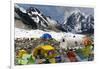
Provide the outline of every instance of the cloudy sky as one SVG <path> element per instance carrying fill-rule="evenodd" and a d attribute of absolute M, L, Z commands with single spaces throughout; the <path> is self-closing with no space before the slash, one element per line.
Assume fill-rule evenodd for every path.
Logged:
<path fill-rule="evenodd" d="M 57 6 L 45 5 L 41 5 L 27 4 L 16 4 L 20 6 L 20 7 L 24 7 L 22 8 L 26 9 L 30 7 L 34 7 L 40 10 L 45 16 L 49 16 L 53 19 L 59 22 L 59 23 L 63 23 L 65 21 L 63 20 L 67 20 L 66 19 L 71 13 L 72 12 L 78 10 L 87 15 L 92 15 L 90 14 L 94 15 L 94 9 L 93 8 L 89 8 L 88 6 L 88 8 L 84 7 L 80 7 L 66 6 Z"/>

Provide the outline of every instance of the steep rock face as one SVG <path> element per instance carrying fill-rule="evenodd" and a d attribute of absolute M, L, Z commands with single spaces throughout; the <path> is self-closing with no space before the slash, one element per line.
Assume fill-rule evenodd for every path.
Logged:
<path fill-rule="evenodd" d="M 27 25 L 31 25 L 33 28 L 37 28 L 37 26 L 34 20 L 33 21 L 27 13 L 25 13 L 18 8 L 15 8 L 15 13 L 17 13 L 23 23 Z"/>
<path fill-rule="evenodd" d="M 92 15 L 88 15 L 86 19 L 86 22 L 83 22 L 81 26 L 83 28 L 81 29 L 83 33 L 89 33 L 93 34 L 94 32 L 94 17 Z"/>
<path fill-rule="evenodd" d="M 91 15 L 85 16 L 87 15 L 85 15 L 79 11 L 76 12 L 76 11 L 72 13 L 67 19 L 66 23 L 64 23 L 64 28 L 67 32 L 78 33 L 94 33 L 94 17 Z"/>
<path fill-rule="evenodd" d="M 26 12 L 22 12 L 24 11 L 19 8 L 16 8 L 15 6 L 15 14 L 16 12 L 18 16 L 19 14 L 20 19 L 22 20 L 24 24 L 29 25 L 31 25 L 29 26 L 33 28 L 31 29 L 37 29 L 46 30 L 44 31 L 50 30 L 59 31 L 59 29 L 57 29 L 57 25 L 58 27 L 57 23 L 58 25 L 57 21 L 54 20 L 49 17 L 46 16 L 42 14 L 41 13 L 37 8 L 31 7 L 27 9 L 26 8 Z"/>

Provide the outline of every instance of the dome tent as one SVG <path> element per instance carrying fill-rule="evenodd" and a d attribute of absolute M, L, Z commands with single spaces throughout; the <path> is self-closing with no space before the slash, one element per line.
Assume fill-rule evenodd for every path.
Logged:
<path fill-rule="evenodd" d="M 46 33 L 42 35 L 41 38 L 46 39 L 52 39 L 52 36 L 50 34 Z"/>

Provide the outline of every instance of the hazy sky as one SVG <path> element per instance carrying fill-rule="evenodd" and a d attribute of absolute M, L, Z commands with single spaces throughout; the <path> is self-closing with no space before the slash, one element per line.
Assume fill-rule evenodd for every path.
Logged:
<path fill-rule="evenodd" d="M 45 5 L 41 5 L 27 4 L 16 4 L 20 6 L 20 7 L 24 7 L 22 8 L 26 9 L 30 7 L 34 7 L 40 10 L 45 16 L 49 16 L 53 19 L 58 21 L 59 23 L 63 23 L 65 19 L 69 16 L 72 11 L 80 10 L 81 12 L 86 14 L 87 15 L 92 15 L 90 14 L 94 15 L 94 9 L 93 8 L 79 7 L 75 7 L 69 6 L 71 7 L 67 6 L 55 6 Z"/>

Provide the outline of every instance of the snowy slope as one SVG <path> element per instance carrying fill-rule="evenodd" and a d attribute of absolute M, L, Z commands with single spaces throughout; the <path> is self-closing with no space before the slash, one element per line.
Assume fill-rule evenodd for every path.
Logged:
<path fill-rule="evenodd" d="M 40 38 L 44 33 L 48 33 L 52 35 L 51 36 L 55 39 L 59 41 L 61 39 L 63 38 L 61 37 L 65 37 L 66 38 L 75 36 L 78 37 L 84 37 L 84 35 L 76 34 L 69 33 L 63 32 L 53 32 L 55 31 L 46 32 L 38 29 L 36 30 L 27 30 L 23 29 L 15 28 L 15 38 L 25 38 L 23 37 L 28 38 L 32 38 L 30 37 L 36 38 Z"/>

